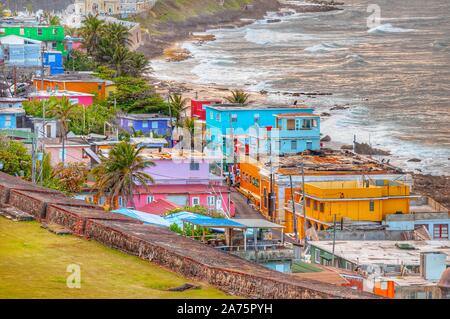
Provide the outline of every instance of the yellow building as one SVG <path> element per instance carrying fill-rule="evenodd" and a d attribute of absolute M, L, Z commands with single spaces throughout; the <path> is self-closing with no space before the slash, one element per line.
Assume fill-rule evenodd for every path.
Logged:
<path fill-rule="evenodd" d="M 313 226 L 317 230 L 326 229 L 332 225 L 335 217 L 339 223 L 342 219 L 357 221 L 371 221 L 380 222 L 385 219 L 387 214 L 405 214 L 409 213 L 409 209 L 410 199 L 414 197 L 410 195 L 410 186 L 397 181 L 365 179 L 367 180 L 343 181 L 331 181 L 311 182 L 305 183 L 305 199 L 306 217 L 308 222 L 307 226 Z M 303 237 L 303 207 L 300 203 L 301 197 L 298 191 L 295 197 L 296 207 L 296 213 L 300 237 Z M 293 224 L 292 203 L 285 206 L 286 223 L 286 233 L 293 232 Z"/>

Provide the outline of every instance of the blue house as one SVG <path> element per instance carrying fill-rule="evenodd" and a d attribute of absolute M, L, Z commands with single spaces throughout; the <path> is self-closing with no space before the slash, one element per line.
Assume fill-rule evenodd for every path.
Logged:
<path fill-rule="evenodd" d="M 261 128 L 267 128 L 271 129 L 277 127 L 277 117 L 274 115 L 290 114 L 300 112 L 306 116 L 313 113 L 314 109 L 310 107 L 302 106 L 287 106 L 283 107 L 269 106 L 246 106 L 234 104 L 220 104 L 216 105 L 205 105 L 206 111 L 206 127 L 208 139 L 208 147 L 213 148 L 222 147 L 225 156 L 231 156 L 234 141 L 231 141 L 232 137 L 235 139 L 246 140 L 255 135 L 255 131 Z M 289 137 L 293 133 L 285 131 L 285 138 Z M 283 148 L 287 150 L 287 145 L 283 144 Z M 301 145 L 298 145 L 297 149 L 301 149 Z"/>
<path fill-rule="evenodd" d="M 43 53 L 43 63 L 44 67 L 48 67 L 50 71 L 50 75 L 62 74 L 64 73 L 62 52 L 56 51 L 47 51 Z"/>
<path fill-rule="evenodd" d="M 17 36 L 15 35 L 11 35 L 0 38 L 0 60 L 4 63 L 9 66 L 24 67 L 40 67 L 42 63 L 42 42 L 40 41 Z"/>
<path fill-rule="evenodd" d="M 0 129 L 9 129 L 22 128 L 24 127 L 25 113 L 24 109 L 22 107 L 22 102 L 26 100 L 22 98 L 8 97 L 0 97 Z"/>
<path fill-rule="evenodd" d="M 170 136 L 170 128 L 171 118 L 165 115 L 151 113 L 153 114 L 131 114 L 121 115 L 117 116 L 118 125 L 129 133 L 131 134 L 135 131 L 141 131 L 145 135 L 150 135 L 150 133 L 160 136 Z M 172 121 L 174 120 L 172 117 Z"/>

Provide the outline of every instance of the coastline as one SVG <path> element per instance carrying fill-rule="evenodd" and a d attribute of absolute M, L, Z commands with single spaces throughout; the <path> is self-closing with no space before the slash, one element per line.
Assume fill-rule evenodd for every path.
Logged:
<path fill-rule="evenodd" d="M 229 94 L 230 90 L 235 88 L 217 83 L 201 84 L 178 80 L 164 80 L 151 76 L 149 80 L 156 88 L 159 93 L 166 95 L 168 91 L 182 93 L 184 97 L 191 99 L 195 98 L 200 99 L 223 98 Z M 423 173 L 419 171 L 412 171 L 406 167 L 397 164 L 396 166 L 406 173 L 411 174 L 414 180 L 414 191 L 422 193 L 433 198 L 445 206 L 450 208 L 450 176 L 441 174 L 433 175 Z M 192 32 L 205 33 L 208 29 L 231 27 L 242 27 L 266 16 L 267 12 L 262 13 L 260 12 L 252 18 L 245 18 L 241 17 L 233 22 L 229 22 L 216 24 L 204 24 L 202 28 L 181 36 L 175 41 L 170 42 L 166 48 L 181 48 L 182 43 L 199 41 L 193 37 Z M 295 97 L 299 97 L 299 103 L 302 103 L 302 97 L 307 97 L 313 95 L 326 95 L 329 93 L 323 92 L 305 92 L 299 93 L 285 92 L 249 91 L 249 99 L 253 105 L 262 105 L 271 102 L 271 98 L 278 99 L 282 97 L 290 98 Z M 341 149 L 345 144 L 334 140 L 332 135 L 330 142 L 324 142 L 324 147 L 335 149 Z M 298 6 L 286 5 L 280 3 L 276 10 L 278 13 L 282 9 L 292 9 L 300 13 Z M 158 54 L 153 54 L 153 60 L 164 59 L 164 49 Z M 323 117 L 326 120 L 334 115 L 324 111 Z M 320 5 L 315 5 L 314 12 L 321 12 Z M 186 108 L 184 112 L 185 116 L 190 116 L 190 109 Z M 335 105 L 338 110 L 348 107 L 345 105 Z M 331 10 L 327 6 L 326 11 Z M 339 10 L 336 6 L 333 10 Z M 306 12 L 313 12 L 308 9 Z M 395 157 L 395 152 L 391 155 Z"/>

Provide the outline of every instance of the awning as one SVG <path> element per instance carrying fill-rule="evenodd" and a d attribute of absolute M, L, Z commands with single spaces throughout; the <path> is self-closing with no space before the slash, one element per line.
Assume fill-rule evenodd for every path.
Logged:
<path fill-rule="evenodd" d="M 232 219 L 232 220 L 241 224 L 242 224 L 248 228 L 284 228 L 284 226 L 274 223 L 271 222 L 264 219 Z"/>

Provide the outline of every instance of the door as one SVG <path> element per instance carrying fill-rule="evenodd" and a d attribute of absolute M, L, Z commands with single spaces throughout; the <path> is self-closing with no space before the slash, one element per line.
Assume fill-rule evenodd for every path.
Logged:
<path fill-rule="evenodd" d="M 51 125 L 46 125 L 46 129 L 45 132 L 46 132 L 45 134 L 47 138 L 51 138 L 52 137 L 51 134 Z"/>
<path fill-rule="evenodd" d="M 222 200 L 219 198 L 217 198 L 216 203 L 216 209 L 218 210 L 222 210 Z"/>
<path fill-rule="evenodd" d="M 308 141 L 306 144 L 306 149 L 308 150 L 312 150 L 312 142 Z"/>

